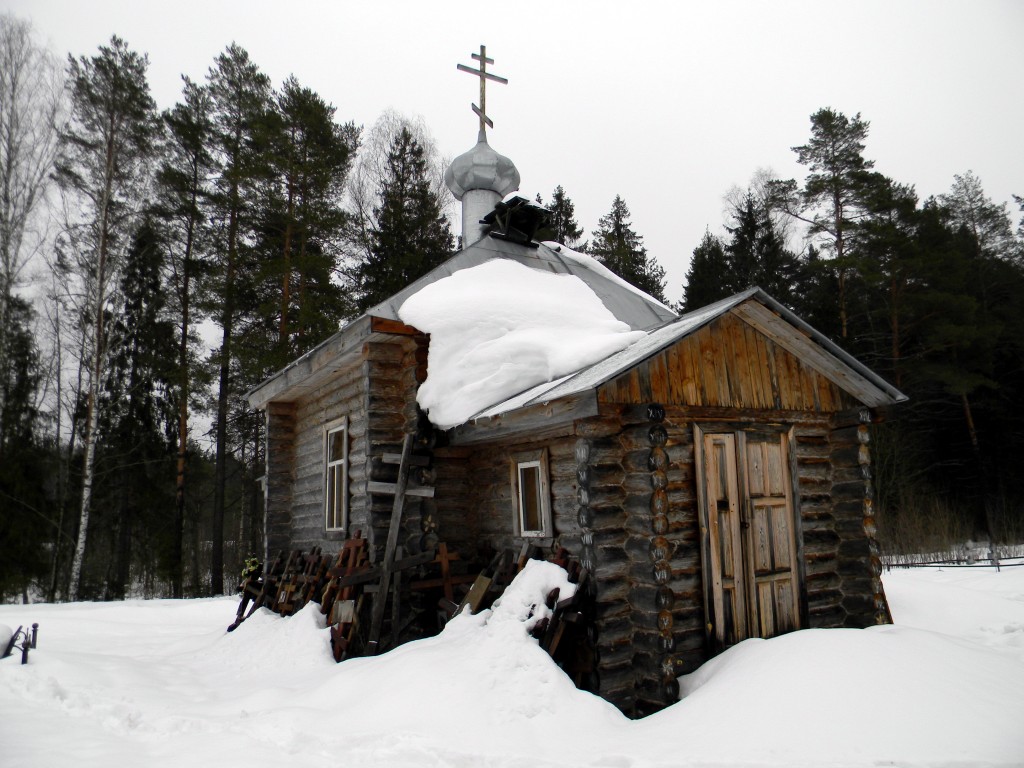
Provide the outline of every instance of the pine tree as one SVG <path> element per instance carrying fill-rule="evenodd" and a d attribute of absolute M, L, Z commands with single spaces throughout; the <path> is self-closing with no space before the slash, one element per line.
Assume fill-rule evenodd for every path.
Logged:
<path fill-rule="evenodd" d="M 690 265 L 687 271 L 680 311 L 693 311 L 730 295 L 727 259 L 723 245 L 719 238 L 706 231 L 700 244 L 694 249 Z"/>
<path fill-rule="evenodd" d="M 195 330 L 204 317 L 197 301 L 199 280 L 206 270 L 210 235 L 204 209 L 213 172 L 213 161 L 209 146 L 212 128 L 210 113 L 212 107 L 208 91 L 185 77 L 182 101 L 163 115 L 168 140 L 164 146 L 164 155 L 157 177 L 158 200 L 156 210 L 162 232 L 162 240 L 168 251 L 170 281 L 172 289 L 170 299 L 176 321 L 176 373 L 172 388 L 177 416 L 176 498 L 167 563 L 172 597 L 183 597 L 182 554 L 187 486 L 186 477 L 190 430 L 189 426 L 190 402 L 196 389 L 195 378 L 200 369 L 199 354 L 200 341 Z"/>
<path fill-rule="evenodd" d="M 344 186 L 358 142 L 360 130 L 352 123 L 336 124 L 334 107 L 292 77 L 287 80 L 276 99 L 276 124 L 271 192 L 263 217 L 263 248 L 266 254 L 268 290 L 276 299 L 276 317 L 276 328 L 270 330 L 273 359 L 263 360 L 268 369 L 278 369 L 337 330 L 341 320 L 354 314 L 354 303 L 334 276 L 340 273 L 340 244 L 348 222 L 348 214 L 340 207 Z"/>
<path fill-rule="evenodd" d="M 79 211 L 78 221 L 70 223 L 66 242 L 75 255 L 77 273 L 84 284 L 85 306 L 80 309 L 90 335 L 86 348 L 88 363 L 88 391 L 86 395 L 82 491 L 78 540 L 72 565 L 69 598 L 77 599 L 85 553 L 92 494 L 99 408 L 99 390 L 106 370 L 108 333 L 107 320 L 112 293 L 142 199 L 159 124 L 146 79 L 147 58 L 130 50 L 125 42 L 116 36 L 92 58 L 70 59 L 68 71 L 72 102 L 72 121 L 61 136 L 60 153 L 56 166 L 57 178 L 70 207 Z"/>
<path fill-rule="evenodd" d="M 874 163 L 862 157 L 870 123 L 861 120 L 859 112 L 851 119 L 830 108 L 823 108 L 811 115 L 811 138 L 807 144 L 793 147 L 800 164 L 808 167 L 809 171 L 801 191 L 793 180 L 774 184 L 773 203 L 792 216 L 810 225 L 810 236 L 824 235 L 826 249 L 832 256 L 832 266 L 837 275 L 840 335 L 845 339 L 848 335 L 847 285 L 852 267 L 848 244 L 851 227 L 864 215 L 863 200 L 871 176 L 869 172 Z"/>
<path fill-rule="evenodd" d="M 238 371 L 236 352 L 236 327 L 242 313 L 255 309 L 254 291 L 255 255 L 252 248 L 257 224 L 259 188 L 270 176 L 266 147 L 271 91 L 268 79 L 251 60 L 244 49 L 232 43 L 216 60 L 207 77 L 212 109 L 211 152 L 218 175 L 209 198 L 209 217 L 216 236 L 212 250 L 213 271 L 208 285 L 214 317 L 221 330 L 221 343 L 214 356 L 218 379 L 215 421 L 216 449 L 212 527 L 211 594 L 223 593 L 224 547 L 224 529 L 229 441 L 228 419 Z"/>
<path fill-rule="evenodd" d="M 448 221 L 428 176 L 424 150 L 409 130 L 404 127 L 395 136 L 386 157 L 386 171 L 380 182 L 378 200 L 373 212 L 376 226 L 371 235 L 372 251 L 357 269 L 360 292 L 360 308 L 364 310 L 384 300 L 445 261 L 452 253 L 454 242 Z"/>
<path fill-rule="evenodd" d="M 599 262 L 631 284 L 664 303 L 665 272 L 654 257 L 648 257 L 642 237 L 633 231 L 628 207 L 618 194 L 613 202 L 611 211 L 600 219 L 598 229 L 593 231 L 589 251 Z"/>
<path fill-rule="evenodd" d="M 904 337 L 912 319 L 915 288 L 927 270 L 927 265 L 922 263 L 917 231 L 921 220 L 913 188 L 898 184 L 879 174 L 864 198 L 866 215 L 850 233 L 850 241 L 855 245 L 857 274 L 864 294 L 853 306 L 851 325 L 855 330 L 850 346 L 877 371 L 890 375 L 897 387 L 902 386 Z"/>
<path fill-rule="evenodd" d="M 939 201 L 948 211 L 953 227 L 963 227 L 972 235 L 977 248 L 977 256 L 979 260 L 986 258 L 1001 258 L 1012 259 L 1016 254 L 1011 218 L 1006 204 L 997 205 L 985 193 L 980 180 L 972 171 L 954 176 L 954 182 L 949 193 L 939 196 Z"/>

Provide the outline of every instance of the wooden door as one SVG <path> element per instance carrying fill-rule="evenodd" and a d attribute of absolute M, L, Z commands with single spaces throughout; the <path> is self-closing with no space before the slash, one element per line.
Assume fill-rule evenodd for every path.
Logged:
<path fill-rule="evenodd" d="M 796 525 L 789 462 L 788 435 L 777 432 L 734 431 L 708 432 L 697 429 L 698 481 L 704 551 L 705 597 L 709 633 L 719 647 L 727 647 L 749 637 L 769 637 L 800 628 L 800 591 Z"/>

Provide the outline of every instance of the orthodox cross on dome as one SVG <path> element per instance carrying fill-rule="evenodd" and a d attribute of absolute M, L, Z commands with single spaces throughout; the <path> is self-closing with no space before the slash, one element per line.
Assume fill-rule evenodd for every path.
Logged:
<path fill-rule="evenodd" d="M 480 68 L 476 69 L 462 64 L 457 64 L 457 69 L 478 76 L 480 80 L 480 106 L 472 104 L 472 109 L 479 118 L 480 124 L 480 136 L 485 137 L 485 126 L 493 128 L 493 121 L 486 115 L 486 81 L 491 80 L 503 84 L 508 84 L 508 79 L 487 72 L 487 64 L 493 64 L 494 60 L 486 56 L 486 47 L 481 45 L 479 54 L 475 53 L 471 54 L 472 58 L 480 62 Z"/>

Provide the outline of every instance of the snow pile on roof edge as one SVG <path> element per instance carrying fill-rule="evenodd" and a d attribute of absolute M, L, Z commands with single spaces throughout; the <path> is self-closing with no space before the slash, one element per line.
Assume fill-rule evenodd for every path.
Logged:
<path fill-rule="evenodd" d="M 480 412 L 527 389 L 574 372 L 616 353 L 645 335 L 642 331 L 631 331 L 626 324 L 616 319 L 589 287 L 577 277 L 535 270 L 510 260 L 494 260 L 459 272 L 428 285 L 405 301 L 398 313 L 402 321 L 431 335 L 427 378 L 420 388 L 416 399 L 435 425 L 444 429 L 463 423 Z"/>

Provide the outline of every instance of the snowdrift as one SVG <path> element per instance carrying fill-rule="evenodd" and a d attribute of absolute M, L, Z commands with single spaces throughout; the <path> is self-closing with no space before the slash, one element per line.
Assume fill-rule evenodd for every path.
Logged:
<path fill-rule="evenodd" d="M 380 657 L 333 663 L 323 622 L 314 605 L 285 620 L 262 609 L 231 634 L 223 632 L 237 605 L 235 598 L 0 607 L 0 623 L 40 622 L 40 645 L 25 668 L 10 658 L 0 662 L 0 764 L 6 768 L 132 765 L 162 767 L 299 765 L 422 766 L 761 766 L 1020 766 L 1024 745 L 1024 567 L 986 573 L 899 572 L 885 575 L 895 619 L 908 615 L 908 624 L 864 630 L 807 630 L 771 640 L 747 640 L 681 680 L 682 701 L 643 721 L 629 721 L 605 701 L 575 689 L 529 635 L 530 624 L 543 616 L 543 597 L 554 587 L 571 591 L 563 570 L 539 561 L 523 572 L 491 611 L 456 617 L 439 636 L 400 647 Z"/>

